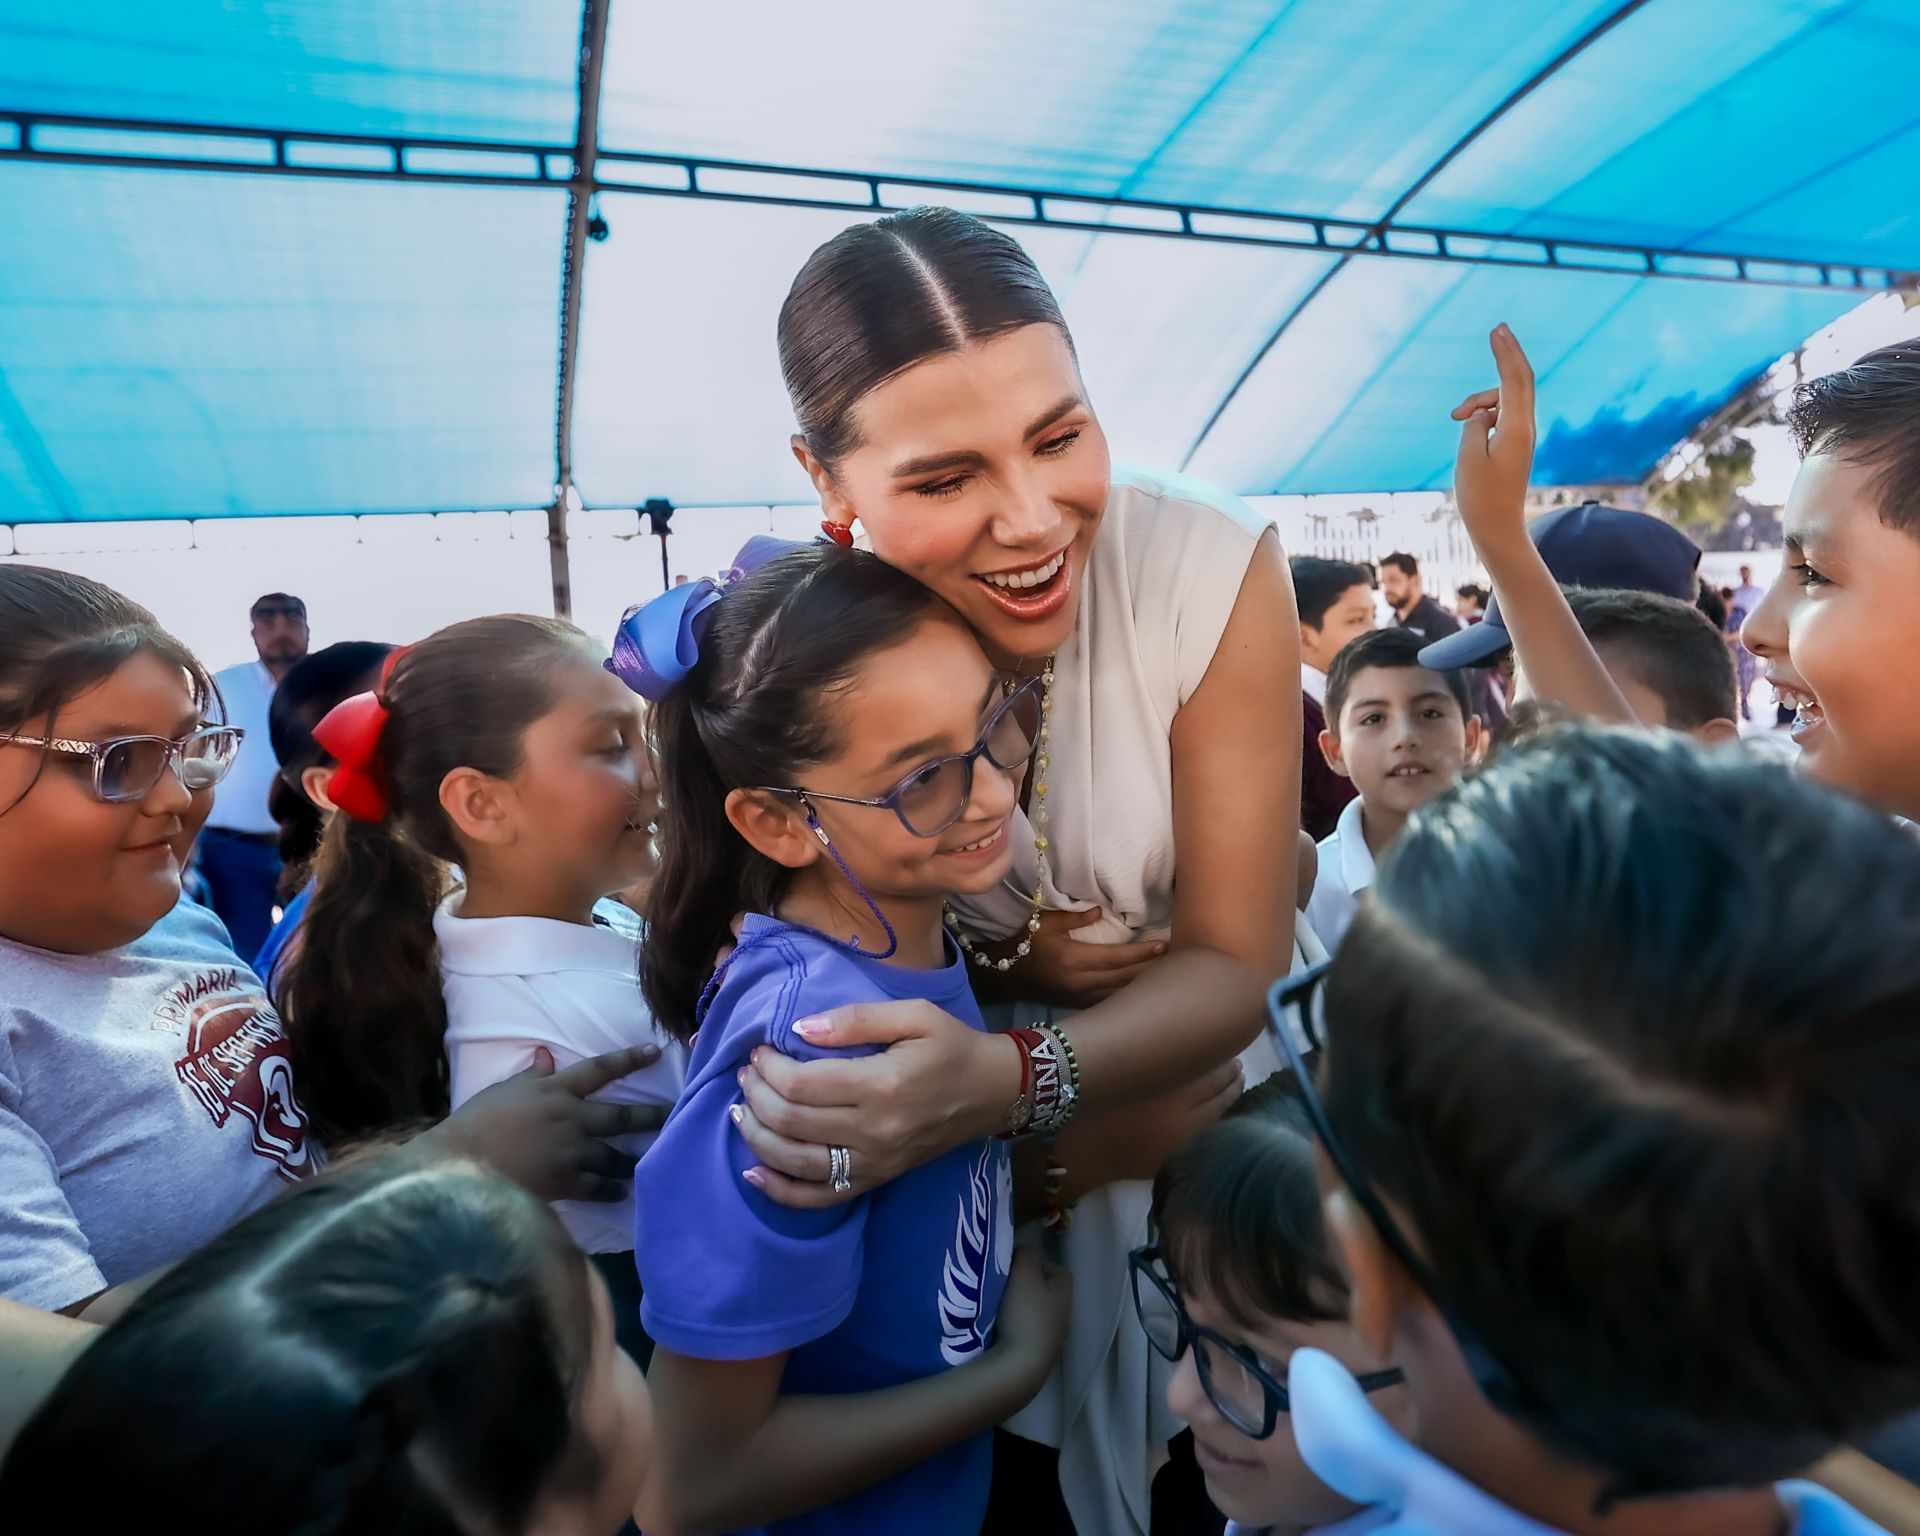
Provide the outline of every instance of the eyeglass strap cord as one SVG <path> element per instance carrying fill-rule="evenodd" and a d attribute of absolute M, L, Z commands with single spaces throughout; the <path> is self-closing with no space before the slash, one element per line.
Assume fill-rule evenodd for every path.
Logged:
<path fill-rule="evenodd" d="M 841 856 L 822 827 L 814 809 L 803 792 L 798 798 L 805 809 L 807 825 L 874 916 L 887 936 L 888 946 L 886 950 L 870 957 L 879 960 L 889 959 L 897 953 L 899 947 L 897 935 L 889 921 Z M 861 947 L 857 937 L 851 941 L 850 947 L 857 950 Z"/>

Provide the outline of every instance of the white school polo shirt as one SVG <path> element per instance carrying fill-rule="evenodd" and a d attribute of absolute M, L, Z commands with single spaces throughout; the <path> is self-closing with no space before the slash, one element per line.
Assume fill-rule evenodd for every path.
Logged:
<path fill-rule="evenodd" d="M 655 1026 L 639 991 L 638 960 L 645 927 L 628 907 L 606 899 L 596 905 L 592 926 L 534 917 L 466 919 L 453 914 L 465 892 L 457 891 L 442 903 L 434 919 L 448 1020 L 447 1043 L 452 1107 L 532 1065 L 536 1046 L 549 1050 L 557 1070 L 596 1055 L 651 1041 L 663 1047 L 661 1061 L 594 1094 L 596 1100 L 671 1107 L 684 1080 L 686 1050 Z M 579 1245 L 588 1253 L 629 1251 L 634 1247 L 632 1194 L 617 1202 L 556 1201 L 556 1210 Z M 618 1138 L 614 1144 L 637 1158 L 652 1141 L 651 1133 Z"/>
<path fill-rule="evenodd" d="M 1357 912 L 1359 895 L 1373 883 L 1377 865 L 1364 836 L 1361 799 L 1355 798 L 1342 809 L 1334 831 L 1318 844 L 1319 870 L 1306 911 L 1308 922 L 1330 955 L 1336 952 Z"/>

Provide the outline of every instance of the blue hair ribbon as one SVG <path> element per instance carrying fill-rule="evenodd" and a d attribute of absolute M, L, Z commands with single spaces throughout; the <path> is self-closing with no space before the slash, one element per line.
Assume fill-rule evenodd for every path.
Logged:
<path fill-rule="evenodd" d="M 629 608 L 620 620 L 610 657 L 602 664 L 638 695 L 656 704 L 671 696 L 699 661 L 701 644 L 715 608 L 731 585 L 777 557 L 803 545 L 761 534 L 742 547 L 722 581 L 704 577 L 675 587 L 648 602 Z"/>

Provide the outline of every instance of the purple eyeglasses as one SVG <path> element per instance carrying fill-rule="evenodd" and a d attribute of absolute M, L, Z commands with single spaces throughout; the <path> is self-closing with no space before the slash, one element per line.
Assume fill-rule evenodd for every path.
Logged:
<path fill-rule="evenodd" d="M 915 768 L 877 800 L 830 794 L 803 787 L 760 786 L 762 792 L 795 796 L 803 801 L 816 800 L 891 810 L 914 837 L 937 838 L 961 818 L 971 800 L 975 763 L 982 757 L 1005 773 L 1023 768 L 1032 756 L 1041 714 L 1042 680 L 1035 677 L 1019 686 L 989 714 L 974 748 L 965 753 L 936 758 Z"/>

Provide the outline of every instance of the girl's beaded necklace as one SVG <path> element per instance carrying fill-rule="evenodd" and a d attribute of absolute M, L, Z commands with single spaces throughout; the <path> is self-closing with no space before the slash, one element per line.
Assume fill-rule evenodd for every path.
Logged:
<path fill-rule="evenodd" d="M 1035 754 L 1030 815 L 1037 861 L 1036 881 L 1030 900 L 1030 913 L 1023 936 L 1011 955 L 996 959 L 980 949 L 960 930 L 959 918 L 950 906 L 943 907 L 945 921 L 957 942 L 976 966 L 1005 973 L 1031 953 L 1034 939 L 1040 929 L 1048 872 L 1048 815 L 1046 803 L 1050 747 L 1050 716 L 1053 704 L 1054 656 L 1048 656 L 1043 664 L 1041 708 Z M 1013 683 L 1002 684 L 1010 695 Z"/>

